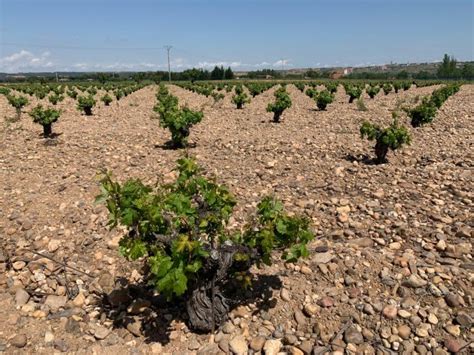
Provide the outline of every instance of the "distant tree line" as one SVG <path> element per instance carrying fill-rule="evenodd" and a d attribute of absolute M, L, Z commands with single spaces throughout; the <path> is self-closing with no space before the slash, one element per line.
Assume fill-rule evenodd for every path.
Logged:
<path fill-rule="evenodd" d="M 409 73 L 405 70 L 396 72 L 392 71 L 382 72 L 354 72 L 344 77 L 346 78 L 359 79 L 373 79 L 380 80 L 401 79 L 399 80 L 408 79 L 414 79 L 421 80 L 425 79 L 430 80 L 436 79 L 461 80 L 474 80 L 474 65 L 472 62 L 463 64 L 462 66 L 459 66 L 457 60 L 453 57 L 445 54 L 442 61 L 438 66 L 437 71 L 429 72 L 424 70 L 414 73 Z"/>
<path fill-rule="evenodd" d="M 411 73 L 405 70 L 397 71 L 384 71 L 376 72 L 372 71 L 354 72 L 343 77 L 347 79 L 402 80 L 410 79 L 421 80 L 451 79 L 454 80 L 474 80 L 474 66 L 473 62 L 465 63 L 461 66 L 454 57 L 445 54 L 443 60 L 438 66 L 436 71 L 430 71 L 422 70 L 417 72 Z M 168 80 L 168 71 L 157 71 L 155 72 L 122 72 L 114 73 L 108 72 L 86 73 L 74 72 L 76 73 L 58 73 L 60 79 L 66 79 L 69 81 L 84 81 L 88 80 L 97 81 L 102 83 L 116 81 L 132 80 L 138 82 L 148 81 L 159 82 Z M 251 71 L 241 76 L 250 79 L 264 79 L 268 78 L 281 79 L 323 79 L 330 78 L 333 73 L 331 69 L 311 69 L 305 72 L 297 73 L 278 71 L 271 69 L 266 69 Z M 185 70 L 181 72 L 172 72 L 172 81 L 197 81 L 220 80 L 230 80 L 235 78 L 235 74 L 229 66 L 226 70 L 223 66 L 216 66 L 211 70 L 194 68 Z M 56 80 L 56 73 L 48 73 L 28 74 L 12 76 L 0 73 L 0 82 L 9 81 L 48 82 Z"/>

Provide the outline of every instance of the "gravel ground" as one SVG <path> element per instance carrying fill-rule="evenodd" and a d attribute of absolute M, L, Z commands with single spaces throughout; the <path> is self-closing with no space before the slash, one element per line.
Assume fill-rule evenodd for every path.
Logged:
<path fill-rule="evenodd" d="M 106 167 L 120 180 L 136 176 L 149 183 L 173 178 L 174 161 L 184 152 L 162 149 L 169 136 L 153 117 L 156 87 L 145 87 L 107 108 L 100 103 L 91 118 L 81 115 L 70 98 L 57 105 L 64 111 L 52 130 L 60 136 L 46 141 L 40 136 L 41 130 L 25 112 L 19 122 L 9 122 L 15 111 L 0 95 L 0 119 L 4 119 L 0 133 L 0 325 L 0 353 L 38 353 L 67 352 L 85 354 L 135 353 L 214 354 L 226 353 L 305 354 L 343 353 L 388 354 L 394 353 L 423 354 L 469 353 L 474 351 L 472 230 L 473 216 L 472 193 L 474 85 L 465 85 L 443 105 L 433 123 L 415 130 L 410 127 L 413 144 L 389 155 L 389 164 L 373 165 L 366 159 L 373 156 L 373 143 L 360 139 L 358 132 L 362 120 L 389 124 L 392 110 L 399 104 L 412 105 L 418 97 L 431 93 L 436 87 L 414 88 L 398 94 L 379 95 L 374 99 L 364 98 L 368 111 L 360 111 L 349 102 L 341 86 L 328 111 L 318 111 L 314 102 L 291 85 L 288 89 L 294 105 L 283 114 L 281 123 L 275 125 L 266 109 L 276 87 L 259 95 L 241 110 L 235 109 L 228 93 L 222 102 L 213 106 L 213 100 L 171 85 L 181 103 L 204 110 L 204 120 L 193 128 L 190 139 L 196 146 L 188 150 L 210 176 L 227 185 L 239 201 L 230 228 L 239 228 L 264 194 L 273 194 L 281 199 L 290 211 L 309 215 L 317 235 L 309 259 L 287 266 L 276 260 L 273 266 L 256 271 L 255 289 L 243 295 L 250 300 L 236 308 L 214 338 L 189 331 L 183 318 L 182 304 L 167 305 L 136 284 L 141 283 L 140 264 L 127 262 L 118 255 L 117 245 L 121 231 L 108 231 L 106 209 L 93 203 L 98 191 L 97 172 Z M 408 126 L 408 119 L 403 115 L 399 120 Z"/>

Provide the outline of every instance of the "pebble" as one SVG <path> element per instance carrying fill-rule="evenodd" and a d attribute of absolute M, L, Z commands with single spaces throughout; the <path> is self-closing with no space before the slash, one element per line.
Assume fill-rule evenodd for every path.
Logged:
<path fill-rule="evenodd" d="M 393 250 L 397 250 L 401 249 L 401 245 L 402 246 L 400 242 L 393 242 L 389 244 L 389 249 Z"/>
<path fill-rule="evenodd" d="M 127 309 L 128 314 L 136 315 L 141 313 L 151 306 L 151 302 L 147 300 L 141 299 L 136 299 L 131 303 Z"/>
<path fill-rule="evenodd" d="M 325 307 L 326 308 L 334 306 L 334 300 L 330 297 L 322 297 L 318 302 L 318 303 L 321 307 Z"/>
<path fill-rule="evenodd" d="M 17 334 L 10 340 L 10 344 L 15 347 L 20 348 L 21 348 L 25 347 L 27 343 L 27 339 L 26 335 L 22 334 Z"/>
<path fill-rule="evenodd" d="M 308 275 L 312 274 L 313 270 L 312 272 L 312 269 L 307 266 L 303 265 L 301 268 L 301 273 L 306 274 L 304 275 Z"/>
<path fill-rule="evenodd" d="M 73 300 L 72 302 L 75 307 L 82 307 L 85 303 L 86 298 L 82 292 L 80 292 Z"/>
<path fill-rule="evenodd" d="M 307 316 L 311 317 L 317 314 L 318 311 L 318 307 L 310 303 L 304 305 L 304 312 Z"/>
<path fill-rule="evenodd" d="M 22 306 L 24 305 L 29 301 L 30 297 L 29 293 L 24 290 L 23 288 L 18 288 L 15 294 L 15 302 L 17 306 Z"/>
<path fill-rule="evenodd" d="M 288 290 L 285 288 L 283 288 L 280 293 L 280 296 L 282 300 L 287 302 L 291 300 L 290 294 Z"/>
<path fill-rule="evenodd" d="M 453 353 L 457 353 L 461 350 L 462 346 L 462 344 L 458 341 L 455 339 L 451 338 L 447 338 L 444 342 L 445 347 L 451 352 Z"/>
<path fill-rule="evenodd" d="M 248 347 L 247 343 L 245 339 L 242 335 L 238 335 L 236 336 L 230 340 L 229 345 L 230 349 L 234 354 L 239 355 L 244 355 L 248 352 Z"/>
<path fill-rule="evenodd" d="M 438 319 L 435 314 L 431 313 L 428 316 L 428 322 L 434 325 L 438 324 Z"/>
<path fill-rule="evenodd" d="M 364 340 L 362 333 L 358 331 L 355 327 L 349 327 L 344 333 L 344 339 L 346 343 L 350 343 L 358 345 L 359 344 L 363 344 Z"/>
<path fill-rule="evenodd" d="M 266 341 L 264 337 L 254 337 L 250 343 L 250 348 L 256 352 L 257 352 L 261 351 Z"/>
<path fill-rule="evenodd" d="M 450 293 L 445 296 L 445 298 L 446 304 L 450 307 L 455 308 L 460 306 L 460 301 L 458 295 Z"/>
<path fill-rule="evenodd" d="M 53 239 L 48 243 L 48 247 L 47 247 L 49 252 L 54 252 L 58 250 L 61 245 L 62 241 L 61 240 Z"/>
<path fill-rule="evenodd" d="M 411 328 L 407 325 L 401 325 L 396 329 L 398 330 L 398 334 L 401 338 L 405 340 L 409 339 L 411 332 Z"/>
<path fill-rule="evenodd" d="M 397 316 L 397 307 L 392 305 L 388 305 L 383 309 L 382 313 L 384 316 L 385 317 L 389 319 L 395 319 Z"/>
<path fill-rule="evenodd" d="M 446 325 L 445 328 L 446 331 L 451 335 L 455 337 L 456 337 L 460 336 L 461 332 L 460 326 L 458 325 Z"/>
<path fill-rule="evenodd" d="M 281 340 L 277 339 L 270 339 L 266 341 L 263 347 L 264 354 L 267 355 L 276 355 L 279 353 L 282 346 L 282 344 Z"/>
<path fill-rule="evenodd" d="M 67 296 L 48 295 L 44 303 L 46 305 L 50 307 L 52 311 L 56 311 L 65 306 L 68 299 Z"/>
<path fill-rule="evenodd" d="M 402 283 L 402 285 L 407 287 L 414 288 L 418 288 L 427 285 L 427 281 L 426 281 L 422 279 L 416 275 L 412 274 L 409 278 Z"/>
<path fill-rule="evenodd" d="M 101 340 L 105 339 L 109 334 L 110 334 L 111 330 L 105 327 L 97 325 L 96 324 L 93 328 L 93 334 L 96 339 Z"/>
<path fill-rule="evenodd" d="M 411 313 L 407 311 L 402 309 L 403 310 L 399 310 L 398 313 L 399 316 L 406 319 L 411 317 Z"/>
<path fill-rule="evenodd" d="M 428 336 L 429 334 L 428 330 L 424 327 L 420 327 L 422 326 L 416 328 L 416 335 L 423 338 Z"/>
<path fill-rule="evenodd" d="M 12 266 L 14 270 L 19 271 L 23 269 L 26 265 L 27 264 L 23 261 L 17 261 L 12 263 Z"/>
<path fill-rule="evenodd" d="M 53 333 L 49 331 L 46 331 L 45 333 L 44 340 L 46 344 L 51 343 L 53 342 L 55 338 Z"/>

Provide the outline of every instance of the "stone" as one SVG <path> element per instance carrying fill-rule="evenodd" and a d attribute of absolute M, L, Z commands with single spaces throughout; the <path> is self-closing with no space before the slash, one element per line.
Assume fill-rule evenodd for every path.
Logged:
<path fill-rule="evenodd" d="M 295 310 L 294 315 L 294 317 L 298 325 L 301 326 L 306 325 L 306 318 L 302 312 L 298 309 L 299 310 Z"/>
<path fill-rule="evenodd" d="M 61 339 L 57 340 L 55 340 L 53 344 L 54 348 L 62 352 L 67 352 L 69 348 L 68 344 L 63 340 Z"/>
<path fill-rule="evenodd" d="M 288 290 L 289 289 L 283 288 L 280 293 L 281 299 L 288 302 L 289 301 L 291 300 L 290 294 Z"/>
<path fill-rule="evenodd" d="M 196 354 L 197 355 L 219 355 L 223 353 L 219 350 L 219 348 L 218 344 L 212 343 L 204 345 L 201 349 L 199 349 Z"/>
<path fill-rule="evenodd" d="M 418 276 L 414 274 L 412 274 L 407 280 L 403 281 L 402 285 L 407 287 L 414 288 L 418 288 L 427 285 L 427 281 L 426 281 L 422 279 Z"/>
<path fill-rule="evenodd" d="M 454 325 L 450 324 L 452 325 L 447 325 L 445 326 L 445 330 L 451 335 L 455 337 L 459 337 L 461 333 L 461 329 L 459 325 Z"/>
<path fill-rule="evenodd" d="M 403 310 L 399 310 L 398 313 L 399 316 L 406 319 L 411 317 L 411 313 L 407 311 L 402 309 Z"/>
<path fill-rule="evenodd" d="M 15 294 L 15 302 L 17 306 L 22 306 L 24 305 L 29 301 L 30 297 L 29 293 L 24 290 L 23 288 L 18 288 Z"/>
<path fill-rule="evenodd" d="M 197 341 L 198 340 L 194 338 L 192 339 L 187 341 L 187 345 L 189 350 L 196 350 L 200 348 L 201 346 L 201 344 Z"/>
<path fill-rule="evenodd" d="M 248 351 L 248 347 L 247 343 L 245 339 L 242 335 L 237 335 L 237 336 L 231 339 L 229 343 L 229 347 L 232 352 L 233 353 L 237 355 L 245 355 Z"/>
<path fill-rule="evenodd" d="M 250 343 L 250 348 L 256 352 L 257 352 L 261 351 L 266 341 L 264 337 L 259 336 L 254 338 L 253 338 Z"/>
<path fill-rule="evenodd" d="M 19 271 L 23 269 L 26 265 L 27 264 L 23 261 L 17 261 L 12 263 L 12 266 L 14 270 Z"/>
<path fill-rule="evenodd" d="M 409 339 L 411 332 L 411 328 L 407 325 L 401 325 L 396 329 L 398 330 L 398 334 L 401 338 L 405 340 Z"/>
<path fill-rule="evenodd" d="M 139 299 L 136 299 L 131 303 L 127 309 L 128 314 L 136 315 L 141 313 L 151 306 L 151 302 L 150 301 L 138 298 Z"/>
<path fill-rule="evenodd" d="M 459 312 L 455 319 L 456 323 L 464 327 L 470 327 L 472 326 L 473 320 L 468 314 Z"/>
<path fill-rule="evenodd" d="M 431 313 L 430 313 L 427 318 L 428 322 L 434 325 L 438 324 L 438 319 L 435 314 Z"/>
<path fill-rule="evenodd" d="M 282 344 L 281 340 L 277 339 L 270 339 L 266 341 L 263 347 L 263 351 L 265 355 L 276 355 L 279 353 L 282 346 Z"/>
<path fill-rule="evenodd" d="M 446 250 L 447 245 L 445 240 L 439 240 L 439 241 L 436 245 L 436 249 L 440 251 L 442 251 Z"/>
<path fill-rule="evenodd" d="M 326 251 L 328 252 L 320 253 L 315 253 L 312 257 L 312 261 L 318 264 L 326 264 L 333 260 L 334 256 L 332 252 L 330 251 Z"/>
<path fill-rule="evenodd" d="M 357 345 L 361 344 L 365 341 L 364 340 L 362 333 L 358 331 L 355 327 L 348 327 L 344 333 L 344 341 L 347 343 L 351 343 Z"/>
<path fill-rule="evenodd" d="M 44 340 L 46 344 L 51 343 L 53 342 L 55 338 L 53 333 L 49 331 L 46 331 L 45 333 Z"/>
<path fill-rule="evenodd" d="M 141 323 L 135 319 L 127 324 L 126 329 L 132 334 L 137 337 L 141 336 L 142 335 L 141 328 Z"/>
<path fill-rule="evenodd" d="M 10 344 L 15 347 L 20 348 L 21 348 L 25 347 L 27 343 L 27 339 L 26 335 L 22 334 L 17 334 L 10 340 Z"/>
<path fill-rule="evenodd" d="M 68 333 L 79 333 L 81 330 L 79 322 L 71 318 L 68 318 L 64 327 L 65 331 Z"/>
<path fill-rule="evenodd" d="M 400 242 L 393 242 L 389 244 L 389 249 L 393 250 L 397 250 L 401 249 L 401 245 L 402 246 Z"/>
<path fill-rule="evenodd" d="M 313 344 L 311 341 L 307 340 L 303 340 L 299 346 L 298 344 L 298 348 L 305 354 L 303 355 L 307 355 L 311 354 L 311 352 L 313 348 Z"/>
<path fill-rule="evenodd" d="M 61 245 L 62 241 L 55 239 L 54 239 L 49 242 L 47 247 L 49 252 L 54 252 L 58 250 Z"/>
<path fill-rule="evenodd" d="M 163 352 L 163 345 L 158 342 L 154 343 L 152 343 L 149 348 L 152 355 L 153 354 L 162 354 Z"/>
<path fill-rule="evenodd" d="M 457 353 L 461 350 L 462 346 L 462 344 L 458 341 L 455 339 L 451 338 L 447 338 L 446 340 L 445 338 L 444 344 L 445 346 L 448 350 L 449 351 L 453 353 Z"/>
<path fill-rule="evenodd" d="M 304 305 L 304 313 L 309 317 L 311 317 L 317 314 L 318 310 L 318 307 L 310 303 Z"/>
<path fill-rule="evenodd" d="M 115 289 L 109 293 L 107 297 L 111 305 L 115 307 L 125 304 L 127 304 L 130 302 L 131 298 L 128 293 L 128 289 Z"/>
<path fill-rule="evenodd" d="M 59 310 L 59 308 L 64 308 L 68 299 L 67 296 L 48 295 L 44 303 L 46 305 L 50 307 L 50 308 L 53 312 Z"/>
<path fill-rule="evenodd" d="M 301 273 L 306 274 L 304 275 L 308 275 L 312 274 L 313 270 L 312 272 L 312 269 L 305 265 L 304 264 L 301 268 Z"/>
<path fill-rule="evenodd" d="M 324 296 L 326 297 L 322 297 L 318 302 L 318 303 L 321 307 L 328 308 L 334 306 L 334 300 L 330 297 Z"/>
<path fill-rule="evenodd" d="M 82 307 L 85 303 L 86 298 L 82 292 L 80 292 L 72 301 L 73 305 L 76 307 Z"/>
<path fill-rule="evenodd" d="M 99 340 L 103 340 L 104 339 L 110 334 L 111 330 L 105 327 L 99 325 L 95 325 L 92 330 L 94 337 Z"/>
<path fill-rule="evenodd" d="M 235 328 L 234 324 L 231 323 L 233 322 L 228 321 L 223 325 L 222 329 L 223 333 L 227 334 L 231 334 L 235 332 Z"/>
<path fill-rule="evenodd" d="M 383 308 L 382 314 L 388 319 L 395 319 L 397 316 L 397 307 L 396 307 L 392 305 L 389 305 Z"/>
<path fill-rule="evenodd" d="M 416 335 L 423 338 L 428 336 L 429 334 L 428 330 L 424 327 L 420 327 L 422 326 L 416 328 Z"/>
<path fill-rule="evenodd" d="M 445 296 L 445 298 L 446 304 L 450 307 L 455 308 L 460 306 L 460 303 L 459 296 L 455 294 L 450 293 Z"/>

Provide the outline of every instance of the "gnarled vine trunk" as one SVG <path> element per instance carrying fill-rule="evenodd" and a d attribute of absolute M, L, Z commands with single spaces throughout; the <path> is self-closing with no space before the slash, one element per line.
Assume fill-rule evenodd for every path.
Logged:
<path fill-rule="evenodd" d="M 47 124 L 43 125 L 43 136 L 47 138 L 48 137 L 50 137 L 52 133 L 52 124 Z"/>
<path fill-rule="evenodd" d="M 256 251 L 250 249 L 246 247 L 233 245 L 232 243 L 228 242 L 210 251 L 210 256 L 207 262 L 203 266 L 205 278 L 198 280 L 190 292 L 186 305 L 189 318 L 190 325 L 193 329 L 204 332 L 215 331 L 221 324 L 227 320 L 230 306 L 220 287 L 220 283 L 227 278 L 231 268 L 238 270 L 248 270 L 252 264 L 253 260 L 256 256 Z M 237 266 L 234 260 L 234 255 L 239 252 L 249 256 L 249 259 L 245 262 L 240 262 Z"/>
<path fill-rule="evenodd" d="M 376 162 L 377 164 L 381 164 L 387 162 L 386 156 L 388 152 L 388 148 L 389 149 L 387 145 L 379 141 L 378 140 L 375 146 Z"/>

